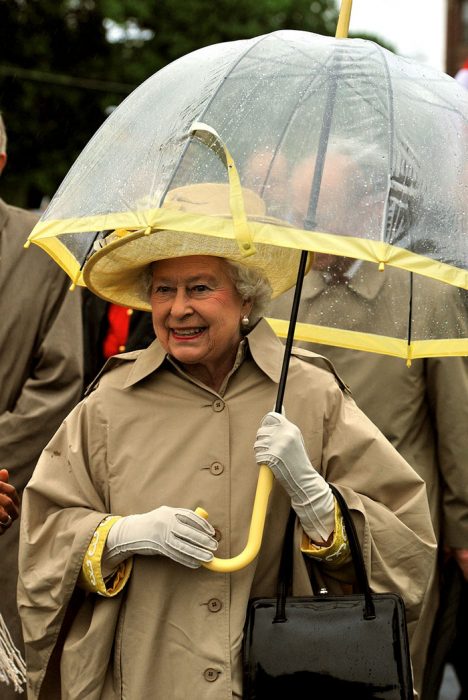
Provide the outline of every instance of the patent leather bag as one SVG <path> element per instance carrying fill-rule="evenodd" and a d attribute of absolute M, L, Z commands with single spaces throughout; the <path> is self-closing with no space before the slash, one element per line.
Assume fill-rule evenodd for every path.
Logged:
<path fill-rule="evenodd" d="M 413 700 L 413 688 L 404 603 L 399 595 L 392 593 L 371 593 L 360 545 L 350 513 L 341 494 L 332 487 L 343 516 L 360 593 L 339 596 L 326 594 L 308 597 L 290 597 L 286 595 L 292 580 L 292 565 L 294 514 L 293 510 L 288 522 L 280 567 L 278 591 L 276 598 L 258 598 L 250 601 L 246 620 L 243 655 L 245 700 L 269 700 L 273 697 L 309 698 L 319 700 L 329 697 L 342 698 L 348 700 Z"/>

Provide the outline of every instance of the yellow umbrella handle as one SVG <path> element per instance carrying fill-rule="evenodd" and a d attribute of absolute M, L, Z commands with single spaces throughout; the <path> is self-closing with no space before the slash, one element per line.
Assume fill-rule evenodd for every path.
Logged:
<path fill-rule="evenodd" d="M 212 561 L 203 565 L 209 570 L 223 573 L 236 571 L 244 568 L 253 561 L 258 554 L 261 545 L 269 498 L 274 482 L 274 477 L 270 469 L 263 463 L 260 468 L 255 497 L 250 528 L 247 543 L 243 551 L 233 558 L 225 559 L 214 557 Z M 203 517 L 207 518 L 208 514 L 202 508 L 198 508 L 194 511 Z"/>
<path fill-rule="evenodd" d="M 349 26 L 351 14 L 352 4 L 352 0 L 342 0 L 335 36 L 335 38 L 347 38 L 348 36 Z"/>

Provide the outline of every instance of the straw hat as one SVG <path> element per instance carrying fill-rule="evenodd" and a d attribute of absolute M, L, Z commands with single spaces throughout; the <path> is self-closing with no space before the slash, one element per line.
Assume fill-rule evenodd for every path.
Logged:
<path fill-rule="evenodd" d="M 246 257 L 242 253 L 236 239 L 187 232 L 161 229 L 152 229 L 150 233 L 144 229 L 123 235 L 117 230 L 106 237 L 104 247 L 93 254 L 84 266 L 83 273 L 85 283 L 91 291 L 111 302 L 143 310 L 151 310 L 144 271 L 152 262 L 163 259 L 194 255 L 210 255 L 227 259 L 256 269 L 267 278 L 272 287 L 274 298 L 293 286 L 296 282 L 301 251 L 292 249 L 255 242 L 255 253 Z M 232 217 L 229 205 L 229 185 L 220 183 L 201 183 L 177 188 L 167 194 L 161 209 L 169 209 L 203 218 L 209 223 L 210 215 L 230 221 Z M 265 202 L 252 190 L 242 189 L 245 212 L 248 220 L 272 225 L 289 226 L 286 222 L 266 216 Z"/>

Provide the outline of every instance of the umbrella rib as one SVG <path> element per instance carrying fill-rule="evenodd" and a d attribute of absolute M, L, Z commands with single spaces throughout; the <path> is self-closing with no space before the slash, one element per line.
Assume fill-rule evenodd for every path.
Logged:
<path fill-rule="evenodd" d="M 408 323 L 407 340 L 408 348 L 411 344 L 412 340 L 412 332 L 413 310 L 413 272 L 410 272 L 410 289 L 409 294 L 410 294 L 409 298 Z"/>
<path fill-rule="evenodd" d="M 261 197 L 263 197 L 267 182 L 272 170 L 275 158 L 279 151 L 281 146 L 285 139 L 294 117 L 298 111 L 299 107 L 308 99 L 307 92 L 312 86 L 320 74 L 317 74 L 312 77 L 307 86 L 304 95 L 299 97 L 296 103 L 292 109 L 289 118 L 284 126 L 280 137 L 275 148 L 273 157 L 272 157 L 259 193 Z M 326 61 L 322 63 L 322 68 L 327 66 L 331 59 L 331 53 Z M 308 74 L 305 78 L 309 78 Z"/>
<path fill-rule="evenodd" d="M 418 104 L 423 104 L 438 108 L 445 111 L 451 112 L 458 115 L 462 119 L 464 123 L 468 123 L 468 118 L 464 115 L 458 107 L 449 103 L 445 104 L 436 103 L 427 98 L 418 97 L 417 99 L 409 94 L 408 101 L 412 101 Z"/>
<path fill-rule="evenodd" d="M 386 82 L 387 90 L 386 90 L 388 101 L 388 114 L 390 127 L 389 129 L 390 135 L 388 145 L 388 157 L 389 159 L 390 171 L 393 171 L 394 143 L 394 97 L 391 83 L 389 67 L 385 53 L 380 47 L 377 47 L 377 51 L 383 60 L 383 65 L 387 78 Z M 387 232 L 388 220 L 389 197 L 391 185 L 391 177 L 387 184 L 387 190 L 381 224 L 381 241 L 385 241 Z"/>

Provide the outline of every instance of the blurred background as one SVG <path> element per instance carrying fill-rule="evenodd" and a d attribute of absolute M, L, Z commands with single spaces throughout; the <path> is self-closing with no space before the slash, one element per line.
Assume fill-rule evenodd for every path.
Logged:
<path fill-rule="evenodd" d="M 32 209 L 44 208 L 81 150 L 113 109 L 138 85 L 166 64 L 191 51 L 210 44 L 252 37 L 284 28 L 304 30 L 334 36 L 339 9 L 339 0 L 157 0 L 0 0 L 0 110 L 3 114 L 9 138 L 9 163 L 0 182 L 0 196 L 12 204 Z M 391 0 L 354 0 L 349 36 L 371 39 L 394 51 L 411 57 L 454 75 L 468 54 L 468 0 Z"/>

